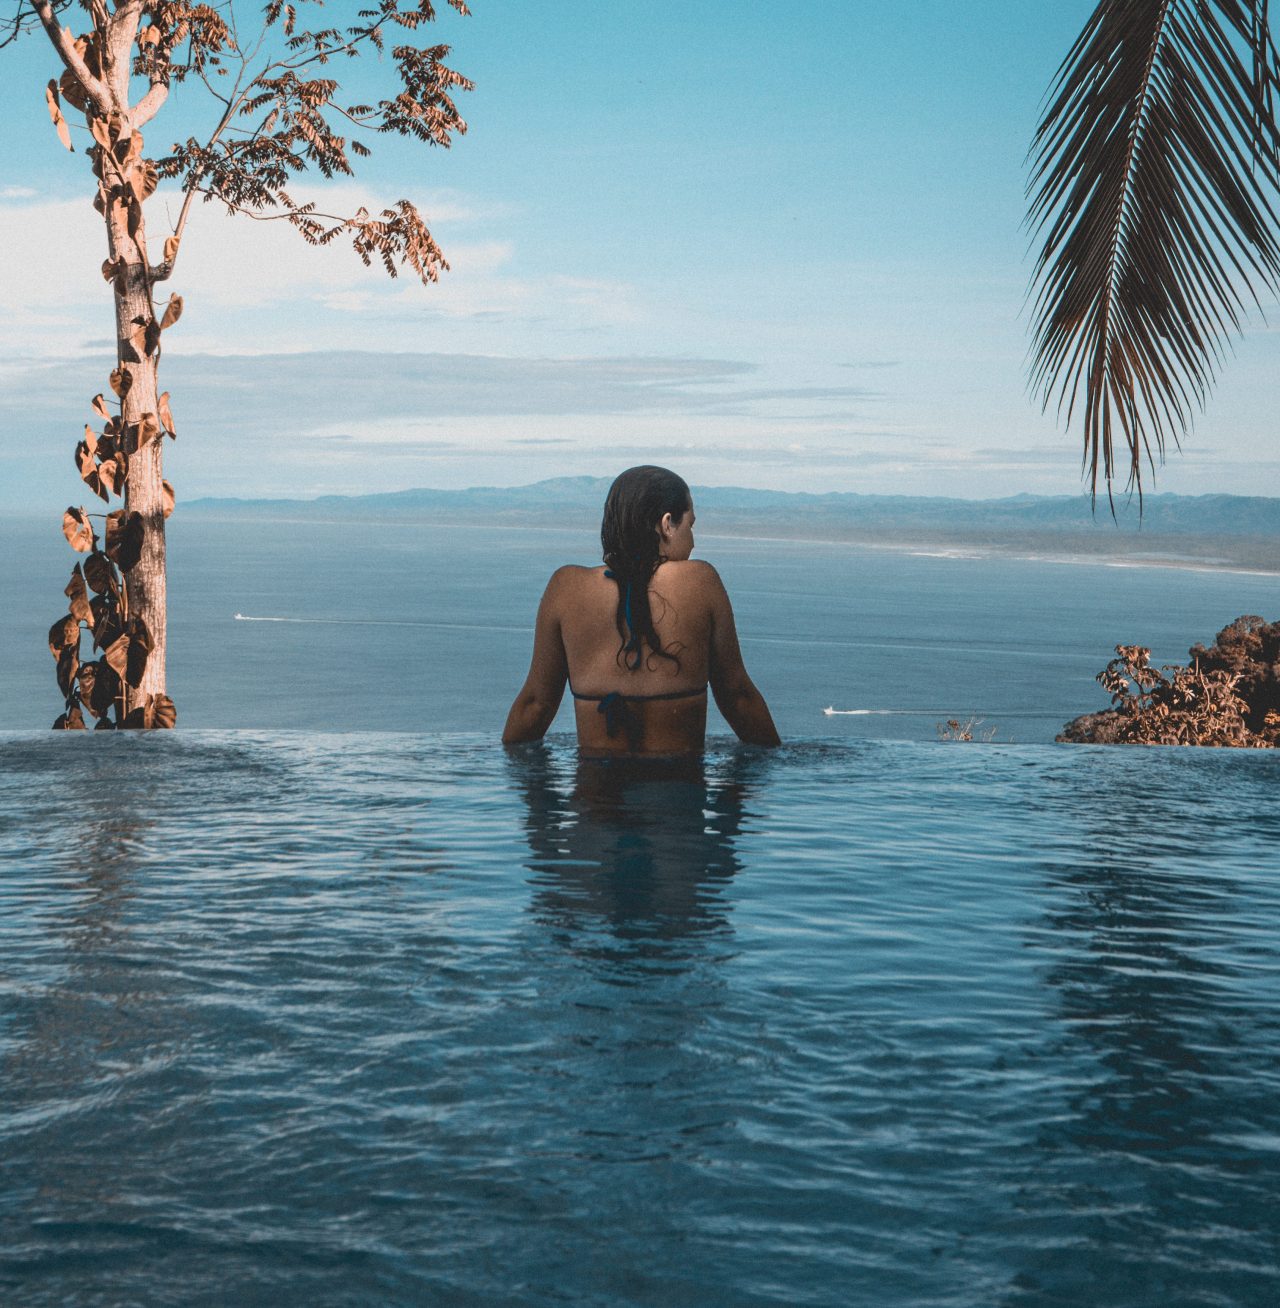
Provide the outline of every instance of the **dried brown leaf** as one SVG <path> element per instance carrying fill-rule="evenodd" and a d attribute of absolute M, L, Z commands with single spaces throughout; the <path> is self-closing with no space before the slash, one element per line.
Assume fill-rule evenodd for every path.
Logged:
<path fill-rule="evenodd" d="M 136 707 L 128 713 L 121 725 L 127 729 L 172 729 L 176 723 L 176 710 L 172 700 L 167 695 L 148 695 L 145 704 Z"/>
<path fill-rule="evenodd" d="M 183 300 L 181 296 L 174 294 L 169 299 L 160 324 L 162 329 L 166 329 L 178 322 L 183 310 Z"/>
<path fill-rule="evenodd" d="M 95 475 L 99 478 L 103 489 L 95 488 L 104 500 L 108 499 L 108 490 L 118 493 L 115 486 L 118 469 L 117 458 L 113 457 L 102 460 L 97 466 Z"/>
<path fill-rule="evenodd" d="M 176 708 L 171 698 L 162 694 L 149 695 L 147 710 L 151 718 L 149 725 L 157 729 L 172 729 L 176 724 Z"/>
<path fill-rule="evenodd" d="M 96 542 L 95 535 L 83 508 L 69 507 L 63 515 L 63 531 L 72 548 L 78 552 L 85 553 L 93 549 Z"/>
<path fill-rule="evenodd" d="M 109 556 L 113 554 L 117 543 L 117 539 L 124 528 L 125 524 L 126 513 L 124 509 L 118 509 L 106 515 L 105 524 L 105 548 Z"/>
<path fill-rule="evenodd" d="M 84 705 L 95 718 L 101 718 L 110 712 L 114 704 L 121 694 L 122 684 L 119 676 L 103 659 L 80 665 L 78 681 L 80 697 Z"/>
<path fill-rule="evenodd" d="M 74 705 L 56 719 L 53 725 L 53 730 L 85 730 L 86 726 L 79 705 Z"/>
<path fill-rule="evenodd" d="M 163 517 L 166 519 L 171 516 L 176 504 L 174 489 L 166 479 L 162 483 L 162 507 Z"/>
<path fill-rule="evenodd" d="M 110 379 L 110 386 L 115 394 L 122 399 L 126 396 L 132 384 L 132 373 L 127 369 L 118 367 L 111 372 Z"/>
<path fill-rule="evenodd" d="M 63 650 L 73 645 L 78 646 L 80 638 L 80 626 L 74 617 L 69 613 L 55 621 L 49 630 L 48 641 L 50 652 L 55 659 L 59 657 Z"/>
<path fill-rule="evenodd" d="M 46 100 L 50 115 L 60 140 L 69 151 L 73 149 L 68 126 L 60 108 L 58 97 L 58 83 L 51 79 L 46 87 Z"/>
<path fill-rule="evenodd" d="M 95 395 L 91 403 L 93 410 L 103 418 L 109 420 L 112 416 L 102 393 Z"/>
<path fill-rule="evenodd" d="M 93 551 L 84 562 L 83 575 L 89 587 L 97 594 L 115 596 L 119 591 L 119 585 L 110 557 L 99 551 Z"/>
<path fill-rule="evenodd" d="M 166 391 L 159 396 L 157 403 L 158 414 L 163 427 L 171 437 L 177 437 L 169 401 L 170 393 Z"/>
<path fill-rule="evenodd" d="M 161 428 L 159 420 L 154 413 L 149 412 L 142 415 L 135 428 L 136 436 L 135 450 L 140 450 L 161 435 Z"/>
<path fill-rule="evenodd" d="M 104 648 L 103 655 L 104 659 L 109 667 L 120 677 L 124 677 L 127 669 L 129 658 L 129 638 L 122 634 Z"/>
<path fill-rule="evenodd" d="M 141 618 L 133 618 L 128 625 L 128 643 L 125 673 L 125 678 L 129 685 L 136 688 L 141 684 L 150 654 L 154 646 L 149 630 Z"/>
<path fill-rule="evenodd" d="M 57 683 L 65 698 L 70 698 L 79 666 L 79 640 L 75 644 L 63 649 L 58 659 L 56 677 Z"/>
<path fill-rule="evenodd" d="M 176 258 L 180 244 L 180 237 L 174 233 L 166 239 L 164 245 L 164 261 L 171 264 Z"/>
<path fill-rule="evenodd" d="M 86 623 L 91 629 L 94 625 L 94 620 L 88 597 L 85 580 L 78 562 L 73 569 L 70 580 L 63 592 L 69 600 L 70 614 L 79 621 Z"/>
<path fill-rule="evenodd" d="M 127 171 L 127 182 L 137 202 L 145 201 L 156 189 L 158 178 L 155 162 L 149 159 L 134 161 Z"/>
<path fill-rule="evenodd" d="M 108 547 L 108 552 L 122 572 L 129 572 L 140 559 L 146 528 L 141 514 L 135 511 L 129 514 L 113 542 Z"/>
<path fill-rule="evenodd" d="M 78 79 L 69 70 L 65 70 L 59 79 L 58 87 L 61 98 L 74 108 L 82 112 L 88 107 L 88 97 Z"/>

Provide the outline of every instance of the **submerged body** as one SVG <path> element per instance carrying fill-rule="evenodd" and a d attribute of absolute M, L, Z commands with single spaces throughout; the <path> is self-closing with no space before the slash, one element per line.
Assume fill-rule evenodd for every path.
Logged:
<path fill-rule="evenodd" d="M 700 752 L 704 746 L 708 689 L 735 733 L 750 744 L 775 745 L 780 743 L 769 710 L 743 665 L 730 600 L 716 570 L 708 563 L 692 560 L 694 508 L 687 498 L 682 513 L 665 512 L 652 526 L 657 547 L 651 573 L 641 570 L 628 582 L 620 566 L 561 566 L 550 579 L 538 610 L 530 672 L 509 713 L 503 743 L 512 744 L 541 738 L 554 719 L 567 685 L 573 694 L 580 752 L 594 756 L 674 756 Z"/>

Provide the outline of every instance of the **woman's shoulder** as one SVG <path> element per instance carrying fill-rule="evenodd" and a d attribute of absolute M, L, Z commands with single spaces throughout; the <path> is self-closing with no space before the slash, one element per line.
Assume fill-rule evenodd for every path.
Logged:
<path fill-rule="evenodd" d="M 566 564 L 556 569 L 549 580 L 547 586 L 548 593 L 572 591 L 586 585 L 593 584 L 604 575 L 604 566 L 587 566 L 572 564 Z"/>
<path fill-rule="evenodd" d="M 713 565 L 704 560 L 667 560 L 661 564 L 656 575 L 657 579 L 693 589 L 720 589 L 722 585 L 719 574 Z"/>

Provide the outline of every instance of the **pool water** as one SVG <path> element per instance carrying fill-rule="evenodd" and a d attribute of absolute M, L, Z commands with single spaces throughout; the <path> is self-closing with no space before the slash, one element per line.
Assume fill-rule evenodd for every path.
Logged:
<path fill-rule="evenodd" d="M 1231 752 L 856 742 L 798 743 L 771 754 L 718 741 L 699 765 L 582 765 L 566 739 L 506 754 L 486 735 L 187 732 L 156 736 L 0 735 L 0 1302 L 19 1304 L 876 1305 L 1274 1305 L 1278 1296 L 1280 1212 L 1280 758 Z"/>

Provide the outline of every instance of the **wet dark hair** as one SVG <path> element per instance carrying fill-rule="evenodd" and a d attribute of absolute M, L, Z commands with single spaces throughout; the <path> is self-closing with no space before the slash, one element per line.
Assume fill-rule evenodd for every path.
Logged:
<path fill-rule="evenodd" d="M 615 479 L 606 498 L 601 529 L 603 557 L 609 575 L 617 582 L 619 594 L 616 623 L 621 640 L 617 659 L 633 671 L 640 667 L 645 658 L 643 647 L 647 645 L 652 655 L 672 661 L 679 667 L 679 656 L 664 649 L 654 628 L 647 588 L 660 562 L 657 526 L 667 512 L 678 525 L 693 504 L 687 483 L 675 473 L 659 466 L 643 465 L 627 469 Z"/>

